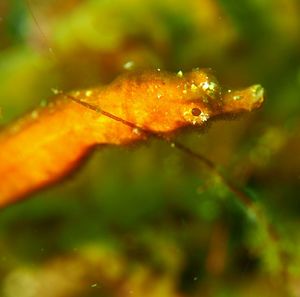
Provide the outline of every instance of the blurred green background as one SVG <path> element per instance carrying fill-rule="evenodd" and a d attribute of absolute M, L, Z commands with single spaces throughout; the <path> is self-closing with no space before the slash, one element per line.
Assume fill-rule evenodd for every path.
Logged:
<path fill-rule="evenodd" d="M 112 297 L 116 296 L 163 297 L 201 296 L 205 297 L 300 296 L 300 102 L 300 2 L 296 0 L 200 0 L 64 0 L 0 0 L 0 89 L 1 127 L 52 96 L 52 88 L 66 91 L 109 83 L 114 77 L 125 71 L 124 65 L 131 61 L 135 68 L 158 68 L 174 71 L 187 71 L 194 67 L 212 67 L 223 85 L 233 88 L 260 83 L 266 88 L 267 98 L 263 109 L 234 121 L 217 121 L 205 134 L 196 131 L 177 136 L 181 142 L 212 160 L 224 175 L 253 199 L 256 210 L 245 207 L 225 185 L 201 163 L 161 141 L 153 140 L 145 144 L 122 148 L 108 147 L 98 150 L 81 170 L 70 179 L 35 195 L 27 201 L 0 211 L 0 297 Z"/>

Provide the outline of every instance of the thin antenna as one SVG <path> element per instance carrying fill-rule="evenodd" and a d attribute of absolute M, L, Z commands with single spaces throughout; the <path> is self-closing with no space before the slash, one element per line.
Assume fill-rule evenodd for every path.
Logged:
<path fill-rule="evenodd" d="M 149 135 L 153 136 L 166 142 L 171 144 L 171 146 L 176 148 L 206 165 L 208 169 L 218 177 L 219 177 L 223 184 L 232 193 L 245 208 L 248 212 L 254 214 L 257 221 L 262 222 L 266 224 L 267 231 L 270 237 L 274 242 L 278 241 L 279 236 L 276 229 L 269 222 L 265 220 L 264 214 L 262 214 L 253 202 L 252 198 L 243 191 L 239 189 L 236 185 L 232 183 L 220 172 L 215 164 L 204 156 L 194 151 L 180 143 L 175 141 L 171 141 L 169 138 L 162 134 L 158 133 L 152 131 L 120 118 L 106 111 L 104 111 L 88 103 L 79 100 L 70 95 L 65 95 L 70 99 L 77 103 L 82 105 L 96 112 L 103 114 L 103 115 L 120 122 L 132 128 L 139 129 L 139 131 Z M 281 250 L 280 249 L 279 256 L 283 263 L 285 258 Z"/>
<path fill-rule="evenodd" d="M 75 102 L 89 109 L 108 117 L 132 128 L 138 129 L 141 132 L 159 139 L 171 144 L 173 146 L 192 157 L 197 159 L 204 164 L 215 174 L 220 178 L 223 183 L 239 200 L 244 206 L 248 209 L 252 208 L 252 199 L 245 193 L 226 179 L 219 171 L 216 166 L 212 161 L 208 159 L 204 156 L 194 151 L 180 143 L 176 141 L 172 141 L 167 137 L 163 134 L 155 132 L 139 126 L 131 122 L 125 120 L 115 115 L 101 109 L 86 102 L 81 101 L 72 96 L 68 94 L 65 94 L 66 97 Z"/>
<path fill-rule="evenodd" d="M 25 0 L 28 8 L 28 10 L 38 29 L 38 30 L 42 37 L 44 41 L 44 43 L 48 49 L 48 50 L 51 55 L 53 59 L 55 59 L 57 58 L 54 52 L 52 47 L 49 46 L 49 43 L 47 38 L 38 21 L 33 10 L 30 0 Z"/>
<path fill-rule="evenodd" d="M 136 128 L 140 130 L 141 132 L 145 132 L 147 134 L 152 134 L 154 133 L 149 130 L 144 129 L 146 128 L 141 128 L 139 127 L 135 124 L 118 117 L 95 106 L 83 101 L 81 101 L 72 96 L 68 94 L 64 94 L 64 96 L 65 96 L 71 100 L 89 109 L 106 116 L 114 120 L 122 123 L 132 128 Z"/>

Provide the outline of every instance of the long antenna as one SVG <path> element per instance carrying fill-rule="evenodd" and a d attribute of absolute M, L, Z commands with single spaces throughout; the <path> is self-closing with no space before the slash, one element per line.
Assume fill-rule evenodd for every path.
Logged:
<path fill-rule="evenodd" d="M 44 41 L 44 43 L 48 49 L 48 50 L 54 60 L 55 59 L 57 58 L 54 52 L 52 47 L 49 46 L 49 43 L 47 38 L 39 23 L 33 10 L 32 5 L 30 1 L 31 0 L 25 0 L 28 8 L 28 10 L 38 29 L 38 30 L 42 37 Z"/>
<path fill-rule="evenodd" d="M 119 122 L 132 128 L 138 129 L 138 131 L 162 140 L 170 144 L 185 153 L 194 158 L 195 158 L 201 162 L 220 178 L 223 183 L 239 200 L 247 209 L 251 208 L 252 204 L 252 199 L 245 193 L 238 188 L 233 184 L 226 179 L 224 175 L 220 173 L 215 164 L 210 160 L 204 156 L 194 151 L 182 144 L 176 141 L 171 140 L 163 134 L 155 132 L 143 127 L 136 125 L 136 124 L 123 119 L 86 102 L 84 102 L 68 94 L 63 95 L 77 103 L 95 112 L 99 113 L 103 115 Z"/>
<path fill-rule="evenodd" d="M 143 127 L 141 127 L 131 122 L 125 120 L 115 115 L 94 106 L 86 102 L 81 101 L 68 94 L 64 95 L 71 100 L 87 108 L 103 115 L 119 122 L 132 128 L 138 129 L 141 132 L 159 139 L 171 144 L 172 147 L 175 147 L 186 154 L 198 160 L 202 163 L 213 173 L 218 177 L 227 188 L 238 200 L 245 208 L 253 218 L 253 215 L 258 224 L 266 224 L 266 230 L 270 237 L 270 239 L 276 243 L 279 237 L 277 230 L 266 220 L 264 214 L 259 211 L 259 210 L 253 202 L 252 198 L 243 191 L 239 189 L 236 185 L 232 183 L 220 172 L 215 164 L 210 160 L 204 156 L 194 151 L 182 144 L 176 141 L 171 140 L 163 134 L 154 132 Z M 284 262 L 284 254 L 279 250 L 279 256 L 283 264 Z"/>

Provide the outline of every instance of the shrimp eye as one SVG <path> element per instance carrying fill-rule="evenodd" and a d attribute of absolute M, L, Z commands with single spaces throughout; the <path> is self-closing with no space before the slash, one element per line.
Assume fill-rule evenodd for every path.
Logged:
<path fill-rule="evenodd" d="M 193 108 L 191 112 L 193 116 L 199 116 L 201 114 L 201 110 L 198 108 Z"/>

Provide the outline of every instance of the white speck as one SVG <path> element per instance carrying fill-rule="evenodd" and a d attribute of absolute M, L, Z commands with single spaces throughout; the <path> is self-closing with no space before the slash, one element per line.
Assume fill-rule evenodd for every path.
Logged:
<path fill-rule="evenodd" d="M 132 132 L 137 135 L 140 135 L 141 134 L 141 130 L 140 129 L 136 127 L 137 128 L 133 128 Z"/>
<path fill-rule="evenodd" d="M 62 93 L 62 91 L 55 88 L 51 88 L 51 90 L 53 93 L 53 94 L 57 95 Z"/>
<path fill-rule="evenodd" d="M 183 94 L 187 94 L 187 90 L 185 88 L 182 92 Z"/>
<path fill-rule="evenodd" d="M 196 92 L 198 89 L 198 87 L 193 83 L 191 86 L 191 90 L 192 92 Z"/>
<path fill-rule="evenodd" d="M 231 93 L 233 91 L 230 89 L 226 92 Z"/>
<path fill-rule="evenodd" d="M 209 84 L 209 88 L 208 89 L 212 91 L 213 91 L 217 88 L 217 84 L 213 82 L 210 82 Z"/>
<path fill-rule="evenodd" d="M 172 148 L 175 148 L 176 145 L 174 145 L 176 144 L 172 142 L 170 145 Z"/>
<path fill-rule="evenodd" d="M 98 286 L 98 285 L 99 284 L 95 283 L 90 286 L 93 288 L 94 288 Z"/>
<path fill-rule="evenodd" d="M 237 96 L 233 96 L 234 101 L 235 100 L 239 100 L 242 99 L 242 96 L 236 95 Z"/>
<path fill-rule="evenodd" d="M 193 280 L 196 281 L 198 280 L 198 277 L 194 277 Z"/>
<path fill-rule="evenodd" d="M 157 68 L 157 71 L 160 72 L 162 70 L 159 68 Z"/>
<path fill-rule="evenodd" d="M 89 97 L 91 96 L 93 92 L 91 90 L 87 90 L 85 93 L 86 96 Z"/>
<path fill-rule="evenodd" d="M 123 65 L 124 70 L 125 69 L 128 70 L 132 70 L 134 66 L 134 62 L 133 61 L 129 61 L 127 62 Z"/>
<path fill-rule="evenodd" d="M 200 84 L 200 86 L 205 92 L 208 88 L 209 90 L 209 82 L 204 82 Z"/>
<path fill-rule="evenodd" d="M 206 122 L 209 118 L 209 115 L 207 113 L 201 112 L 201 114 L 199 116 L 202 122 Z"/>
<path fill-rule="evenodd" d="M 162 94 L 158 93 L 157 96 L 157 97 L 159 100 L 162 96 Z"/>
<path fill-rule="evenodd" d="M 183 76 L 183 72 L 181 70 L 177 72 L 177 77 L 182 78 Z"/>
<path fill-rule="evenodd" d="M 216 87 L 217 89 L 217 84 L 213 82 L 209 82 L 208 81 L 201 83 L 200 86 L 204 91 L 209 90 L 211 91 L 215 91 Z"/>

